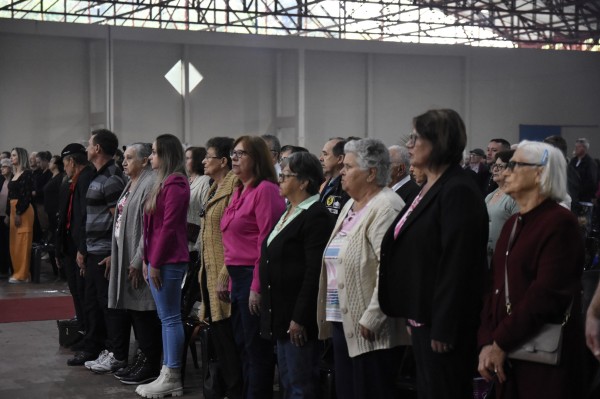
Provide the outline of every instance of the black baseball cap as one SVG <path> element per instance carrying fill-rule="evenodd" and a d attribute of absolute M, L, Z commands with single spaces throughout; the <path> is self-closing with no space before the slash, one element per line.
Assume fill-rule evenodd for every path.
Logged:
<path fill-rule="evenodd" d="M 72 143 L 68 145 L 61 151 L 61 158 L 74 155 L 77 154 L 87 154 L 87 150 L 86 149 L 82 144 L 76 143 Z"/>

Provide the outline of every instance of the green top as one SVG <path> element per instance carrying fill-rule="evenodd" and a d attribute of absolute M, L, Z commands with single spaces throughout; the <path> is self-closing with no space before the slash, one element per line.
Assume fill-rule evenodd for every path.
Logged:
<path fill-rule="evenodd" d="M 307 209 L 315 203 L 319 201 L 319 195 L 315 194 L 305 200 L 299 204 L 291 215 L 284 221 L 285 216 L 292 204 L 288 204 L 286 211 L 282 215 L 272 231 L 268 237 L 267 244 L 268 246 L 279 232 L 293 220 L 302 212 Z"/>

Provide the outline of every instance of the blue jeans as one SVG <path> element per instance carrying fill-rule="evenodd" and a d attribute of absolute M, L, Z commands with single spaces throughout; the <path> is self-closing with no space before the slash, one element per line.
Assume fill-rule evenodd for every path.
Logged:
<path fill-rule="evenodd" d="M 270 340 L 262 339 L 259 334 L 260 324 L 260 317 L 249 313 L 249 298 L 254 266 L 228 266 L 227 268 L 232 281 L 231 296 L 231 319 L 236 345 L 238 349 L 242 363 L 242 372 L 244 384 L 244 399 L 264 399 L 273 397 L 274 357 L 273 345 Z"/>
<path fill-rule="evenodd" d="M 316 340 L 310 340 L 301 347 L 298 347 L 291 343 L 289 338 L 277 339 L 277 355 L 280 384 L 282 385 L 284 392 L 283 399 L 316 399 L 320 397 L 318 389 L 319 381 L 319 369 L 318 365 L 320 348 Z"/>
<path fill-rule="evenodd" d="M 156 288 L 150 279 L 150 289 L 156 304 L 158 315 L 161 321 L 162 331 L 163 359 L 163 364 L 170 368 L 181 368 L 184 343 L 185 339 L 181 311 L 181 285 L 187 269 L 187 263 L 162 265 L 160 268 L 160 275 L 162 282 L 162 286 L 160 290 Z"/>

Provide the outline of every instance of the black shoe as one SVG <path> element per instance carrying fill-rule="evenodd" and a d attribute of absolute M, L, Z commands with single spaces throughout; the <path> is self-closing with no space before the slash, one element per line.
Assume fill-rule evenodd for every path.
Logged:
<path fill-rule="evenodd" d="M 115 378 L 120 380 L 124 377 L 128 375 L 141 366 L 145 360 L 145 355 L 139 349 L 134 358 L 130 364 L 126 367 L 119 370 L 114 373 Z"/>
<path fill-rule="evenodd" d="M 160 374 L 160 362 L 151 362 L 146 358 L 144 358 L 144 361 L 138 368 L 133 370 L 129 375 L 125 376 L 120 379 L 121 383 L 128 385 L 137 385 L 147 383 L 155 380 Z"/>
<path fill-rule="evenodd" d="M 73 352 L 79 352 L 84 350 L 85 348 L 84 340 L 82 339 L 79 340 L 79 341 L 69 347 Z M 83 335 L 82 336 L 83 338 Z"/>
<path fill-rule="evenodd" d="M 87 361 L 94 360 L 98 358 L 98 353 L 94 353 L 85 351 L 80 351 L 76 352 L 73 358 L 68 360 L 67 363 L 68 366 L 79 366 L 83 365 Z"/>

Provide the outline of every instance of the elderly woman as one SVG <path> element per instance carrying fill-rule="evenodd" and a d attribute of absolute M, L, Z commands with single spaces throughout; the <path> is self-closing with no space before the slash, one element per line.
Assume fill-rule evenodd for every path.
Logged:
<path fill-rule="evenodd" d="M 260 286 L 266 288 L 261 296 L 261 337 L 276 341 L 279 377 L 284 393 L 284 398 L 319 398 L 318 381 L 318 367 L 319 349 L 317 337 L 317 323 L 315 317 L 319 279 L 323 251 L 333 227 L 333 217 L 325 205 L 319 202 L 319 187 L 324 179 L 321 165 L 317 157 L 307 152 L 299 152 L 291 155 L 282 162 L 282 171 L 279 175 L 280 195 L 288 200 L 287 209 L 267 238 L 263 243 L 260 267 Z"/>
<path fill-rule="evenodd" d="M 261 399 L 271 397 L 273 384 L 273 347 L 269 341 L 261 339 L 259 335 L 259 309 L 261 288 L 259 278 L 259 268 L 261 245 L 270 232 L 285 209 L 285 202 L 279 195 L 271 154 L 266 143 L 260 136 L 242 136 L 236 140 L 231 154 L 233 171 L 239 179 L 239 184 L 234 191 L 230 204 L 226 209 L 221 220 L 221 228 L 223 236 L 224 258 L 231 281 L 232 324 L 238 349 L 241 354 L 244 383 L 244 397 Z"/>
<path fill-rule="evenodd" d="M 229 275 L 224 261 L 223 242 L 220 223 L 225 209 L 228 205 L 238 183 L 238 177 L 231 171 L 232 161 L 230 155 L 233 148 L 234 139 L 226 137 L 215 137 L 208 140 L 206 144 L 207 151 L 203 161 L 205 175 L 211 178 L 213 182 L 202 201 L 202 206 L 200 213 L 202 217 L 201 230 L 199 238 L 200 246 L 203 250 L 201 256 L 200 282 L 202 299 L 200 311 L 200 318 L 210 320 L 213 333 L 211 337 L 221 374 L 225 383 L 225 395 L 231 399 L 241 399 L 243 388 L 241 361 L 237 352 L 231 322 L 231 307 L 229 297 Z"/>
<path fill-rule="evenodd" d="M 143 205 L 155 182 L 155 175 L 152 170 L 149 160 L 152 150 L 151 143 L 134 143 L 126 148 L 122 165 L 129 180 L 118 200 L 114 216 L 110 274 L 108 292 L 108 308 L 126 310 L 120 313 L 121 317 L 115 318 L 118 322 L 114 329 L 120 332 L 113 337 L 116 345 L 129 346 L 131 326 L 133 326 L 140 349 L 130 366 L 119 371 L 114 375 L 125 384 L 142 384 L 155 379 L 160 372 L 161 346 L 161 329 L 154 301 L 148 285 L 144 283 L 142 274 L 143 256 L 142 230 L 143 226 Z"/>
<path fill-rule="evenodd" d="M 398 352 L 404 328 L 402 320 L 385 316 L 379 306 L 377 277 L 379 270 L 381 240 L 389 225 L 404 206 L 401 197 L 388 188 L 390 163 L 388 150 L 382 142 L 374 139 L 363 139 L 346 143 L 344 165 L 341 172 L 343 189 L 351 198 L 342 209 L 325 250 L 319 285 L 317 316 L 320 340 L 332 337 L 337 398 L 396 398 L 395 383 L 400 364 Z"/>
<path fill-rule="evenodd" d="M 10 229 L 9 245 L 13 271 L 13 275 L 9 279 L 9 283 L 24 283 L 30 281 L 30 273 L 29 269 L 33 236 L 34 212 L 32 204 L 32 192 L 34 185 L 34 181 L 33 174 L 29 168 L 27 149 L 17 147 L 12 150 L 10 158 L 14 173 L 8 185 L 8 199 L 9 209 L 7 213 Z"/>
<path fill-rule="evenodd" d="M 470 175 L 459 166 L 466 141 L 464 122 L 454 110 L 441 109 L 429 111 L 413 119 L 414 130 L 407 144 L 411 158 L 411 164 L 425 172 L 427 179 L 418 196 L 402 210 L 387 232 L 381 245 L 381 268 L 379 278 L 379 301 L 385 314 L 409 319 L 416 370 L 418 396 L 425 398 L 464 398 L 472 396 L 472 377 L 477 356 L 476 337 L 481 307 L 482 288 L 486 266 L 486 252 L 488 229 L 488 218 L 481 192 Z"/>
<path fill-rule="evenodd" d="M 494 285 L 485 302 L 479 334 L 479 343 L 482 348 L 479 357 L 479 373 L 487 380 L 497 379 L 497 397 L 502 399 L 534 397 L 547 398 L 582 398 L 582 329 L 579 309 L 584 249 L 576 217 L 558 204 L 566 196 L 566 160 L 556 148 L 544 143 L 522 141 L 518 146 L 505 171 L 505 192 L 515 199 L 521 210 L 506 222 L 498 240 L 493 258 Z M 511 352 L 537 334 L 545 323 L 562 323 L 570 312 L 570 317 L 563 328 L 563 344 L 560 364 L 552 365 L 511 359 Z"/>
<path fill-rule="evenodd" d="M 495 163 L 493 163 L 491 168 L 493 181 L 499 186 L 496 189 L 486 196 L 485 201 L 489 217 L 488 257 L 488 266 L 491 266 L 491 259 L 501 230 L 507 220 L 519 210 L 518 206 L 514 199 L 505 193 L 504 188 L 506 175 L 503 173 L 506 168 L 510 159 L 514 153 L 514 150 L 508 150 L 499 152 L 495 154 Z"/>

